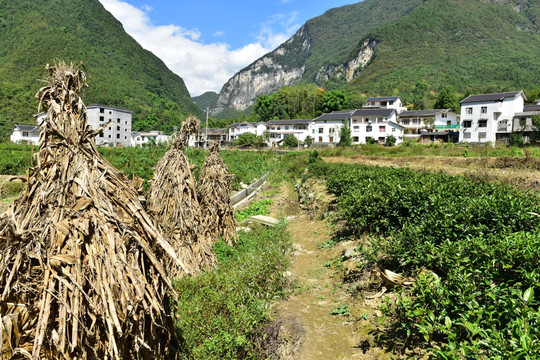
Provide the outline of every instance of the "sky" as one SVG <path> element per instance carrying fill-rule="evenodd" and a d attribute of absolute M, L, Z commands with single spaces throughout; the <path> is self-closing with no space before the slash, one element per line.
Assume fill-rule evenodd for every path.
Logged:
<path fill-rule="evenodd" d="M 175 73 L 182 77 L 192 97 L 197 96 L 207 91 L 219 92 L 222 86 L 236 73 L 263 55 L 273 50 L 293 35 L 309 19 L 323 14 L 326 10 L 359 1 L 357 0 L 270 0 L 264 1 L 174 0 L 99 0 L 107 10 L 123 24 L 125 30 L 144 48 L 154 53 Z"/>

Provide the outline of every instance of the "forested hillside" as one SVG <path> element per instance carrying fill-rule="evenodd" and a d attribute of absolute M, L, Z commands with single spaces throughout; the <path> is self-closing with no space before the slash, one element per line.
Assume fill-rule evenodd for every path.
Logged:
<path fill-rule="evenodd" d="M 76 63 L 83 61 L 89 76 L 89 86 L 84 96 L 85 104 L 99 103 L 124 107 L 133 111 L 134 129 L 147 129 L 154 128 L 169 131 L 189 114 L 202 115 L 200 109 L 193 103 L 182 79 L 170 71 L 163 62 L 150 52 L 145 50 L 125 32 L 121 24 L 96 0 L 52 0 L 42 1 L 20 0 L 0 0 L 0 137 L 4 137 L 11 132 L 14 123 L 31 123 L 37 110 L 37 102 L 33 97 L 42 84 L 36 80 L 46 75 L 45 65 L 59 59 Z"/>

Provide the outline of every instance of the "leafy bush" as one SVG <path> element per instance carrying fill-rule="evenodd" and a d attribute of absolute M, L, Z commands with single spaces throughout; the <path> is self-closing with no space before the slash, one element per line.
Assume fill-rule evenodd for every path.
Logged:
<path fill-rule="evenodd" d="M 273 201 L 270 199 L 265 199 L 260 201 L 254 202 L 247 208 L 236 213 L 235 214 L 235 218 L 239 223 L 246 219 L 252 216 L 257 215 L 268 215 L 270 210 L 270 206 L 272 205 Z"/>
<path fill-rule="evenodd" d="M 287 147 L 297 147 L 299 143 L 297 138 L 293 135 L 290 134 L 286 136 L 283 142 L 283 145 Z"/>
<path fill-rule="evenodd" d="M 210 273 L 204 273 L 196 277 L 185 277 L 175 281 L 175 289 L 178 295 L 176 328 L 184 340 L 185 359 L 253 359 L 257 357 L 254 341 L 259 335 L 257 332 L 260 326 L 269 319 L 268 308 L 269 302 L 281 296 L 286 288 L 282 275 L 288 265 L 286 252 L 291 243 L 284 224 L 273 228 L 258 227 L 249 233 L 240 233 L 237 245 L 230 247 L 222 242 L 216 243 L 214 247 L 218 260 L 218 268 Z"/>

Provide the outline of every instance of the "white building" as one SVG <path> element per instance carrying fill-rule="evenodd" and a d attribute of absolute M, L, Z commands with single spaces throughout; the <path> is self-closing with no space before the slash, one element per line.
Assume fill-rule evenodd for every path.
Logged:
<path fill-rule="evenodd" d="M 289 135 L 293 135 L 302 143 L 304 142 L 306 137 L 310 135 L 309 128 L 309 124 L 314 121 L 311 119 L 301 119 L 299 120 L 271 120 L 266 123 L 269 137 L 269 145 L 274 146 L 279 144 Z"/>
<path fill-rule="evenodd" d="M 536 104 L 524 106 L 523 112 L 516 113 L 513 119 L 512 128 L 512 132 L 521 132 L 523 136 L 523 140 L 527 143 L 530 141 L 531 131 L 538 131 L 538 129 L 535 129 L 533 125 L 532 117 L 536 115 L 540 117 L 540 105 L 537 100 Z"/>
<path fill-rule="evenodd" d="M 131 142 L 132 113 L 128 109 L 103 105 L 89 105 L 87 108 L 87 122 L 91 127 L 94 130 L 110 122 L 109 126 L 95 138 L 96 145 L 121 146 L 130 146 Z M 39 125 L 47 113 L 43 112 L 37 115 L 38 123 Z"/>
<path fill-rule="evenodd" d="M 366 108 L 362 109 L 356 110 L 351 114 L 350 126 L 351 130 L 351 135 L 353 144 L 366 144 L 372 138 L 382 145 L 386 142 L 387 137 L 392 136 L 396 139 L 396 145 L 397 145 L 403 142 L 403 127 L 398 124 L 396 110 L 391 108 L 383 109 Z"/>
<path fill-rule="evenodd" d="M 153 144 L 166 143 L 170 141 L 171 137 L 170 135 L 165 134 L 161 131 L 151 131 L 147 132 L 135 132 L 131 133 L 130 142 L 130 146 L 141 146 L 152 143 Z"/>
<path fill-rule="evenodd" d="M 368 98 L 363 108 L 371 108 L 390 109 L 394 109 L 398 113 L 407 110 L 403 107 L 401 98 L 398 96 L 394 97 L 376 97 Z"/>
<path fill-rule="evenodd" d="M 190 136 L 190 146 L 194 145 L 192 146 L 204 147 L 206 142 L 210 143 L 213 142 L 217 142 L 221 145 L 229 141 L 229 132 L 227 128 L 201 128 L 198 134 Z"/>
<path fill-rule="evenodd" d="M 314 145 L 334 145 L 340 142 L 340 138 L 339 134 L 342 126 L 350 123 L 350 119 L 353 111 L 335 111 L 333 112 L 324 114 L 312 120 L 308 128 L 310 136 L 314 139 Z"/>
<path fill-rule="evenodd" d="M 419 138 L 422 132 L 428 131 L 431 133 L 443 132 L 447 134 L 450 132 L 455 132 L 459 131 L 460 116 L 450 111 L 450 109 L 435 109 L 431 110 L 422 110 L 404 111 L 398 114 L 398 122 L 404 129 L 404 139 L 415 139 Z"/>
<path fill-rule="evenodd" d="M 461 123 L 459 135 L 459 142 L 483 143 L 490 142 L 494 143 L 498 140 L 507 139 L 512 131 L 513 121 L 515 114 L 523 111 L 526 98 L 523 91 L 510 92 L 490 94 L 472 95 L 461 101 Z"/>
<path fill-rule="evenodd" d="M 264 136 L 264 134 L 267 129 L 266 123 L 262 122 L 244 122 L 242 123 L 236 123 L 229 126 L 229 140 L 232 141 L 236 140 L 242 134 L 247 132 L 255 134 L 257 136 Z"/>
<path fill-rule="evenodd" d="M 39 138 L 40 132 L 38 127 L 34 125 L 15 125 L 14 129 L 10 137 L 11 142 L 16 143 L 21 143 L 39 145 Z"/>

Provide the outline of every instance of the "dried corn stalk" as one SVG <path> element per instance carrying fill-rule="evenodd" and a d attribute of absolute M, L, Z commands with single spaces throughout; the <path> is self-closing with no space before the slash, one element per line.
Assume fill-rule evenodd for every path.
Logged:
<path fill-rule="evenodd" d="M 191 171 L 191 166 L 184 152 L 184 148 L 191 133 L 198 131 L 199 121 L 196 117 L 189 117 L 182 125 L 181 130 L 173 142 L 172 147 L 157 164 L 152 181 L 148 202 L 148 209 L 154 216 L 165 237 L 169 239 L 179 256 L 187 266 L 190 273 L 195 274 L 203 270 L 209 270 L 215 266 L 215 258 L 207 233 L 200 223 L 201 213 L 196 190 L 196 181 Z M 182 271 L 178 272 L 178 267 L 171 263 L 170 272 L 172 276 L 183 275 Z"/>
<path fill-rule="evenodd" d="M 201 208 L 202 218 L 202 222 L 209 233 L 211 239 L 215 241 L 221 237 L 227 244 L 232 245 L 237 237 L 236 228 L 236 224 L 230 200 L 233 176 L 229 173 L 226 165 L 223 161 L 219 154 L 219 144 L 215 141 L 210 148 L 210 154 L 206 159 L 199 177 L 199 185 L 197 189 Z"/>
<path fill-rule="evenodd" d="M 40 144 L 36 167 L 31 169 L 25 189 L 0 219 L 0 359 L 123 359 L 174 358 L 174 350 L 178 343 L 170 315 L 170 279 L 160 260 L 167 256 L 183 267 L 171 246 L 160 234 L 138 200 L 137 193 L 128 185 L 128 179 L 100 156 L 93 139 L 102 129 L 94 131 L 87 125 L 86 108 L 77 94 L 85 84 L 85 75 L 79 68 L 62 62 L 55 66 L 47 66 L 49 73 L 48 84 L 36 94 L 48 114 L 41 125 Z"/>

